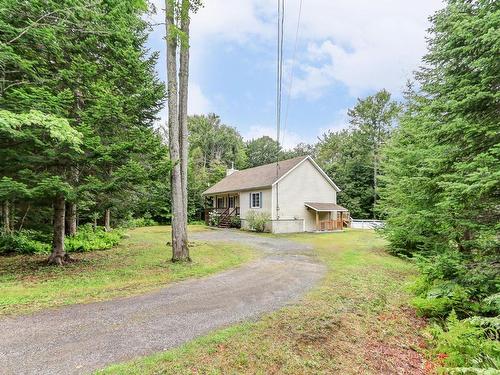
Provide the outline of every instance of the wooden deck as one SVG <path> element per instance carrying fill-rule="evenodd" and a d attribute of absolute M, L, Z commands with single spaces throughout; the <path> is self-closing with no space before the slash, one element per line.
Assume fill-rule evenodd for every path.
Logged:
<path fill-rule="evenodd" d="M 327 231 L 342 231 L 345 227 L 349 226 L 350 218 L 348 212 L 329 212 L 329 219 L 325 220 L 321 220 L 317 211 L 316 212 L 316 231 L 322 232 Z"/>

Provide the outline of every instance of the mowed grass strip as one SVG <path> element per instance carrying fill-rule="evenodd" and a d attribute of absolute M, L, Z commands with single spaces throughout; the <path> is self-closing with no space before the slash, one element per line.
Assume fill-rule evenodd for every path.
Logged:
<path fill-rule="evenodd" d="M 104 374 L 382 374 L 423 374 L 424 363 L 418 349 L 421 344 L 419 333 L 422 323 L 407 306 L 410 297 L 405 285 L 414 277 L 416 272 L 412 264 L 386 254 L 383 250 L 387 243 L 373 232 L 351 230 L 343 233 L 321 234 L 302 234 L 283 237 L 312 244 L 318 257 L 328 266 L 328 274 L 324 280 L 298 304 L 268 315 L 256 323 L 245 323 L 220 330 L 175 349 L 123 364 L 115 365 L 98 373 Z"/>
<path fill-rule="evenodd" d="M 169 282 L 207 275 L 240 265 L 257 257 L 257 253 L 247 246 L 233 243 L 211 243 L 196 241 L 191 244 L 190 251 L 193 262 L 189 264 L 170 263 L 171 250 L 166 244 L 170 239 L 170 228 L 163 226 L 139 228 L 128 231 L 129 238 L 124 239 L 118 246 L 108 250 L 70 254 L 76 261 L 63 267 L 46 266 L 46 256 L 22 256 L 0 257 L 0 315 L 20 314 L 27 313 L 50 307 L 106 300 L 113 298 L 139 294 L 165 285 Z M 207 230 L 202 226 L 189 226 L 189 232 Z"/>

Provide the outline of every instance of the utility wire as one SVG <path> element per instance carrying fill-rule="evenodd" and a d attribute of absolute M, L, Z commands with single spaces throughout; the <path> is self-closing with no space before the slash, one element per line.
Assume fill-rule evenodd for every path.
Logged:
<path fill-rule="evenodd" d="M 276 138 L 277 146 L 277 158 L 276 173 L 278 177 L 279 171 L 279 162 L 280 136 L 281 116 L 282 92 L 283 64 L 283 56 L 284 34 L 284 10 L 285 4 L 284 0 L 277 0 L 278 20 L 277 25 L 278 29 L 277 50 L 277 81 L 276 104 L 276 128 L 277 134 Z"/>
<path fill-rule="evenodd" d="M 298 43 L 298 39 L 300 26 L 301 17 L 302 5 L 303 0 L 299 0 L 299 9 L 296 27 L 295 33 L 295 37 L 294 46 L 291 63 L 289 83 L 286 102 L 285 109 L 285 116 L 281 142 L 283 145 L 286 132 L 288 117 L 290 100 L 293 84 L 295 61 Z"/>

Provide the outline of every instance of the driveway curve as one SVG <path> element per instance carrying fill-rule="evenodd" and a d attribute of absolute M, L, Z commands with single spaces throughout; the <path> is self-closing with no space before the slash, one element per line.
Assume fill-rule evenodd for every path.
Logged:
<path fill-rule="evenodd" d="M 157 291 L 142 295 L 97 303 L 74 305 L 25 316 L 0 319 L 0 361 L 2 374 L 77 374 L 88 373 L 111 364 L 128 360 L 172 348 L 215 329 L 242 321 L 255 319 L 264 313 L 272 311 L 296 300 L 322 277 L 326 269 L 312 256 L 311 248 L 285 239 L 230 230 L 212 230 L 190 234 L 190 238 L 197 241 L 216 241 L 243 242 L 263 252 L 263 257 L 247 265 L 208 277 L 174 283 Z"/>

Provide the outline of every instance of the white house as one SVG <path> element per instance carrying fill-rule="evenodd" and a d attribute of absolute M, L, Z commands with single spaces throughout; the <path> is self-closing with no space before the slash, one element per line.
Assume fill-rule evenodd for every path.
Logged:
<path fill-rule="evenodd" d="M 210 212 L 216 211 L 220 216 L 219 227 L 228 227 L 232 216 L 239 216 L 243 228 L 248 227 L 247 216 L 250 211 L 265 212 L 271 217 L 266 228 L 273 233 L 284 233 L 312 231 L 342 230 L 350 221 L 348 210 L 337 204 L 337 194 L 340 190 L 310 156 L 302 156 L 240 171 L 232 169 L 228 169 L 226 177 L 208 189 L 202 194 L 206 197 L 207 205 L 205 213 L 205 218 L 208 224 Z"/>

